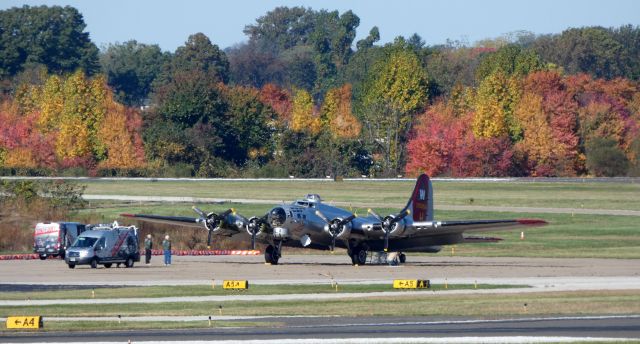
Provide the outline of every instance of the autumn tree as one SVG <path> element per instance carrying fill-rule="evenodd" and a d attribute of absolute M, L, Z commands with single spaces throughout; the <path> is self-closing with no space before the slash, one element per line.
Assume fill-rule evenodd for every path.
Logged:
<path fill-rule="evenodd" d="M 277 115 L 278 126 L 286 126 L 291 119 L 292 107 L 291 94 L 287 90 L 280 88 L 274 84 L 267 84 L 260 89 L 260 100 L 274 110 Z"/>
<path fill-rule="evenodd" d="M 322 125 L 316 111 L 313 100 L 309 92 L 300 89 L 294 91 L 290 128 L 295 132 L 301 132 L 305 131 L 312 134 L 316 134 L 320 132 Z"/>
<path fill-rule="evenodd" d="M 514 116 L 515 107 L 518 102 L 520 95 L 520 89 L 518 84 L 518 80 L 514 77 L 507 77 L 504 73 L 497 71 L 484 79 L 478 88 L 476 101 L 475 114 L 473 121 L 473 132 L 478 137 L 498 137 L 509 136 L 514 141 L 520 140 L 521 132 L 520 124 Z"/>
<path fill-rule="evenodd" d="M 448 175 L 458 177 L 481 176 L 508 176 L 512 165 L 512 152 L 509 140 L 505 138 L 476 138 L 470 127 L 472 113 L 460 117 L 454 116 L 452 105 L 441 102 L 431 107 L 428 111 L 421 115 L 419 124 L 414 128 L 412 136 L 407 145 L 408 161 L 404 171 L 408 174 L 413 175 L 424 173 L 434 176 L 441 175 Z"/>
<path fill-rule="evenodd" d="M 321 114 L 320 121 L 331 133 L 334 138 L 340 138 L 344 139 L 349 138 L 353 139 L 359 136 L 361 128 L 361 124 L 353 114 L 351 106 L 351 84 L 346 84 L 339 88 L 335 88 L 328 91 L 321 109 Z"/>
<path fill-rule="evenodd" d="M 142 140 L 140 131 L 142 120 L 137 112 L 118 103 L 110 97 L 106 99 L 107 105 L 106 113 L 99 126 L 98 133 L 104 149 L 104 154 L 105 158 L 99 163 L 99 168 L 118 169 L 131 169 L 145 167 L 145 159 Z"/>

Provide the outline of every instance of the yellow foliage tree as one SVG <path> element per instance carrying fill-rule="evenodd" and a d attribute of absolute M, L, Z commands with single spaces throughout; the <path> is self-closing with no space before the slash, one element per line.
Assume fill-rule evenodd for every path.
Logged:
<path fill-rule="evenodd" d="M 38 125 L 43 132 L 48 132 L 59 126 L 62 116 L 65 101 L 63 91 L 63 81 L 58 75 L 53 75 L 47 79 L 42 90 L 42 96 L 40 99 L 40 106 L 41 112 L 38 121 Z"/>
<path fill-rule="evenodd" d="M 312 98 L 308 91 L 302 90 L 295 90 L 294 94 L 292 110 L 292 117 L 290 125 L 291 129 L 296 132 L 307 131 L 313 134 L 316 134 L 320 132 L 322 125 L 320 118 L 316 115 Z"/>
<path fill-rule="evenodd" d="M 473 132 L 478 137 L 500 137 L 509 135 L 513 141 L 518 141 L 521 136 L 521 129 L 513 114 L 514 110 L 519 98 L 520 88 L 518 80 L 514 77 L 507 77 L 501 71 L 497 71 L 484 79 L 479 86 L 476 99 L 475 114 L 472 125 Z"/>
<path fill-rule="evenodd" d="M 104 94 L 101 90 L 97 89 L 95 82 L 88 80 L 82 72 L 78 71 L 70 76 L 64 83 L 62 90 L 64 102 L 60 116 L 56 146 L 56 154 L 60 159 L 83 157 L 97 153 L 99 159 L 103 153 L 101 147 L 96 145 L 98 141 L 96 134 L 97 130 L 97 125 L 104 115 Z"/>
<path fill-rule="evenodd" d="M 542 96 L 531 93 L 525 93 L 522 97 L 515 110 L 515 116 L 521 125 L 523 132 L 523 138 L 519 143 L 519 149 L 527 153 L 529 159 L 535 161 L 539 164 L 544 164 L 551 163 L 555 158 L 564 154 L 564 146 L 555 140 L 552 130 L 549 124 L 549 114 L 545 113 Z"/>

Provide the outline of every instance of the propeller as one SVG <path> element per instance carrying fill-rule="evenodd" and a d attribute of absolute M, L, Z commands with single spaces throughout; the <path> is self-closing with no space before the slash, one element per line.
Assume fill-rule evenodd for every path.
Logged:
<path fill-rule="evenodd" d="M 260 231 L 260 227 L 263 225 L 268 225 L 267 220 L 268 214 L 265 214 L 264 216 L 260 218 L 256 217 L 252 217 L 249 221 L 247 226 L 249 231 L 251 235 L 251 244 L 252 250 L 255 250 L 256 240 L 256 236 Z"/>
<path fill-rule="evenodd" d="M 322 219 L 323 221 L 329 225 L 329 231 L 331 235 L 332 239 L 332 243 L 331 244 L 330 249 L 333 253 L 335 247 L 335 243 L 338 235 L 340 233 L 340 229 L 345 225 L 353 220 L 358 215 L 353 214 L 346 218 L 342 219 L 336 218 L 330 221 L 323 213 L 316 209 L 316 215 Z"/>
<path fill-rule="evenodd" d="M 198 222 L 204 223 L 208 231 L 207 246 L 209 249 L 211 244 L 213 231 L 216 227 L 222 226 L 226 221 L 226 217 L 230 214 L 236 211 L 232 208 L 228 209 L 222 213 L 218 214 L 212 212 L 208 214 L 206 214 L 200 209 L 194 206 L 191 208 L 199 215 Z"/>
<path fill-rule="evenodd" d="M 410 210 L 406 209 L 397 215 L 390 215 L 385 217 L 384 219 L 371 209 L 368 209 L 368 213 L 370 214 L 380 221 L 384 232 L 384 251 L 387 252 L 389 243 L 389 236 L 395 225 L 397 223 L 403 219 L 410 214 Z"/>

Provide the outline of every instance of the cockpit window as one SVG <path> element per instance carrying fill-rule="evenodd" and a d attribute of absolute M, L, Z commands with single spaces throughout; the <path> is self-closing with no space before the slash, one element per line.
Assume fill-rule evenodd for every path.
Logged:
<path fill-rule="evenodd" d="M 321 197 L 317 194 L 308 194 L 305 196 L 305 200 L 307 200 L 311 202 L 322 202 L 322 201 Z"/>
<path fill-rule="evenodd" d="M 286 214 L 285 210 L 282 208 L 278 207 L 271 210 L 270 215 L 270 219 L 271 225 L 277 227 L 281 226 L 285 223 L 287 215 Z"/>

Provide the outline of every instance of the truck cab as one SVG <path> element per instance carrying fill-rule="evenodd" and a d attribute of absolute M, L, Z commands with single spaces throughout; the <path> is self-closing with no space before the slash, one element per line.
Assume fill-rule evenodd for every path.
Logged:
<path fill-rule="evenodd" d="M 113 225 L 100 225 L 94 226 L 80 235 L 69 249 L 65 258 L 65 262 L 72 270 L 77 265 L 89 265 L 94 269 L 100 264 L 109 269 L 114 263 L 118 265 L 123 264 L 127 267 L 133 267 L 134 262 L 140 262 L 137 228 L 134 226 L 120 226 L 115 224 Z"/>
<path fill-rule="evenodd" d="M 64 258 L 68 247 L 73 243 L 80 234 L 86 230 L 86 226 L 83 224 L 75 222 L 46 222 L 36 224 L 34 234 L 34 251 L 43 260 L 50 256 Z"/>

